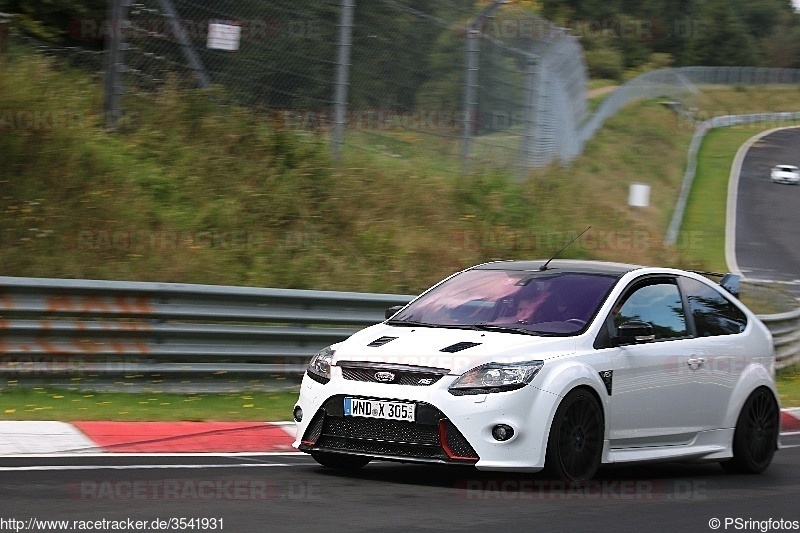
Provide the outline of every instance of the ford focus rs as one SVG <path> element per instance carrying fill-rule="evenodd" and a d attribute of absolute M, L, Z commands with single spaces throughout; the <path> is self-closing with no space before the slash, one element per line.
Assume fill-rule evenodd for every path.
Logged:
<path fill-rule="evenodd" d="M 472 465 L 481 470 L 536 472 L 545 469 L 550 475 L 576 485 L 589 481 L 601 464 L 647 461 L 716 461 L 729 471 L 755 474 L 767 468 L 779 443 L 779 403 L 774 381 L 774 355 L 770 332 L 738 299 L 738 278 L 727 276 L 718 284 L 699 274 L 681 270 L 589 261 L 500 261 L 479 265 L 450 276 L 403 307 L 387 310 L 387 319 L 317 353 L 308 365 L 294 412 L 297 429 L 296 447 L 329 468 L 359 468 L 374 460 Z"/>

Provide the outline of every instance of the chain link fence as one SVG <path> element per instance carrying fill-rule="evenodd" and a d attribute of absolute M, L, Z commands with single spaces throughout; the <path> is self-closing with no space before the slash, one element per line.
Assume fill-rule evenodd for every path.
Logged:
<path fill-rule="evenodd" d="M 179 92 L 211 87 L 213 98 L 250 108 L 282 128 L 317 132 L 330 138 L 333 153 L 371 151 L 407 159 L 422 157 L 470 170 L 505 168 L 523 175 L 530 169 L 574 160 L 607 119 L 634 100 L 663 97 L 690 104 L 698 86 L 710 84 L 755 85 L 800 83 L 800 70 L 741 67 L 689 67 L 651 71 L 628 82 L 607 97 L 591 115 L 586 106 L 587 71 L 578 38 L 523 7 L 502 2 L 394 0 L 326 0 L 312 2 L 308 0 L 110 0 L 107 18 L 75 20 L 67 30 L 74 40 L 87 42 L 87 48 L 36 45 L 44 51 L 91 70 L 110 73 L 106 88 L 107 127 L 114 130 L 131 98 L 150 98 L 164 86 Z"/>
<path fill-rule="evenodd" d="M 443 156 L 466 169 L 492 167 L 526 169 L 544 166 L 554 159 L 565 161 L 578 154 L 575 131 L 586 115 L 586 69 L 577 39 L 527 10 L 498 0 L 487 6 L 469 1 L 378 0 L 356 4 L 355 0 L 297 1 L 140 0 L 129 5 L 123 0 L 112 0 L 110 14 L 120 5 L 125 15 L 108 17 L 120 29 L 112 34 L 123 42 L 108 69 L 119 75 L 108 91 L 124 95 L 117 107 L 106 110 L 115 119 L 121 116 L 125 98 L 147 96 L 164 84 L 180 88 L 221 87 L 224 100 L 266 112 L 283 127 L 329 133 L 335 156 L 342 151 L 370 150 L 403 158 L 426 154 L 439 160 Z"/>
<path fill-rule="evenodd" d="M 616 114 L 624 107 L 638 100 L 663 97 L 683 103 L 683 108 L 692 107 L 692 98 L 701 92 L 697 86 L 710 85 L 800 85 L 800 69 L 788 69 L 745 67 L 682 67 L 656 70 L 639 76 L 629 81 L 617 89 L 601 103 L 589 119 L 578 129 L 578 139 L 579 147 L 576 153 L 581 153 L 583 145 L 595 135 L 604 122 Z"/>

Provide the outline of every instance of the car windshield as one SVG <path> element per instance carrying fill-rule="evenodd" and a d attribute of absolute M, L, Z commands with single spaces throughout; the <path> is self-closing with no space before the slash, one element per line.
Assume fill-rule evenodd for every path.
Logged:
<path fill-rule="evenodd" d="M 449 279 L 426 293 L 392 318 L 389 323 L 454 327 L 471 327 L 491 330 L 495 329 L 521 333 L 567 335 L 580 331 L 592 319 L 616 280 L 615 276 L 603 274 L 473 269 L 463 272 Z"/>

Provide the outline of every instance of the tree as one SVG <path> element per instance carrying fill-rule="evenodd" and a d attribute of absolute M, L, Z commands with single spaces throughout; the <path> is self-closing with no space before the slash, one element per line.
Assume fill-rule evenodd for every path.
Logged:
<path fill-rule="evenodd" d="M 698 27 L 688 44 L 690 51 L 688 55 L 694 65 L 713 66 L 753 66 L 758 64 L 758 55 L 754 40 L 738 13 L 736 7 L 727 0 L 707 0 L 701 7 L 698 13 Z"/>
<path fill-rule="evenodd" d="M 99 19 L 106 16 L 107 0 L 0 0 L 0 11 L 16 15 L 18 24 L 21 29 L 38 38 L 47 40 L 60 44 L 75 44 L 78 40 L 82 46 L 101 48 L 103 43 L 81 41 L 71 30 L 80 24 L 81 19 L 90 18 Z"/>

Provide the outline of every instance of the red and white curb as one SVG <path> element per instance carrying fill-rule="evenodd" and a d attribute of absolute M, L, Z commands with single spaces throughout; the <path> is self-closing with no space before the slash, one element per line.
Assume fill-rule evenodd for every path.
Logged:
<path fill-rule="evenodd" d="M 782 414 L 781 418 L 782 434 L 792 433 L 796 433 L 800 432 L 800 408 L 794 408 L 790 409 L 784 409 L 781 414 Z"/>
<path fill-rule="evenodd" d="M 80 422 L 70 423 L 54 421 L 0 421 L 0 456 L 60 454 L 132 453 L 269 453 L 294 451 L 291 444 L 294 439 L 295 425 L 290 422 L 269 423 L 249 422 Z M 800 435 L 800 408 L 782 410 L 781 423 L 783 436 Z"/>
<path fill-rule="evenodd" d="M 228 422 L 79 422 L 69 423 L 54 421 L 0 421 L 0 455 L 17 455 L 111 453 L 253 453 L 294 451 L 291 444 L 294 439 L 294 423 Z"/>

